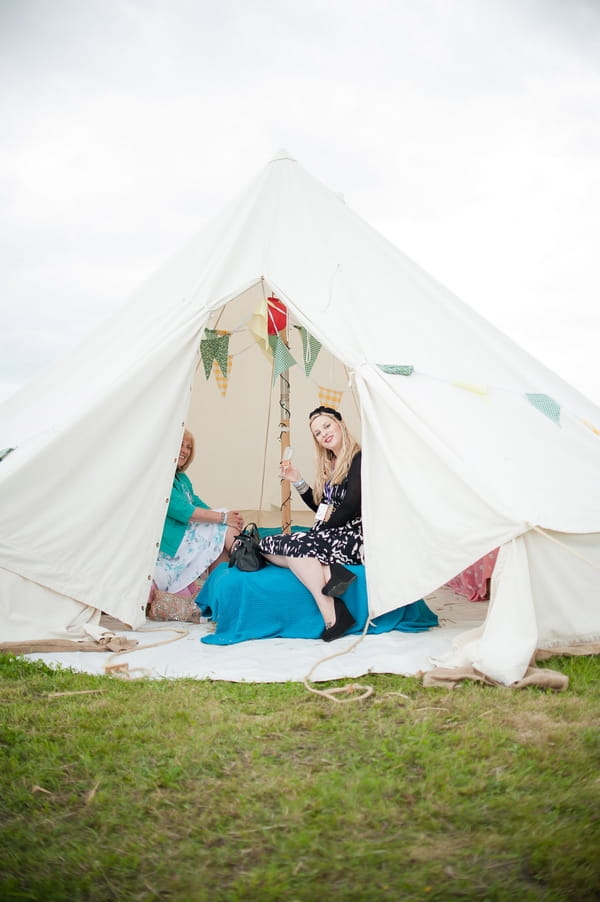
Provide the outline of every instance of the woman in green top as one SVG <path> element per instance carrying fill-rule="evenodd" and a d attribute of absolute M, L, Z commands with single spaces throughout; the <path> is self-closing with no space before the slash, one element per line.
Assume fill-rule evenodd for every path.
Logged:
<path fill-rule="evenodd" d="M 229 552 L 234 539 L 243 527 L 244 523 L 239 511 L 229 511 L 222 509 L 212 509 L 194 493 L 193 486 L 185 471 L 194 459 L 195 441 L 191 431 L 185 430 L 182 441 L 154 576 L 154 583 L 160 591 L 176 593 L 190 585 L 208 569 L 212 569 L 220 563 L 229 559 Z"/>

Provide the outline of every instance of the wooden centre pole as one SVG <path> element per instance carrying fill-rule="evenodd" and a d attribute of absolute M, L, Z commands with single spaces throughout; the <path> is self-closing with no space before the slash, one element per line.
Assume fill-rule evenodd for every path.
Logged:
<path fill-rule="evenodd" d="M 280 460 L 284 459 L 286 449 L 290 447 L 290 380 L 289 369 L 285 369 L 279 376 L 280 394 L 280 408 L 281 412 L 280 427 Z M 281 520 L 282 532 L 289 534 L 291 530 L 291 483 L 286 479 L 281 479 Z M 287 330 L 281 330 L 279 335 L 289 349 Z"/>

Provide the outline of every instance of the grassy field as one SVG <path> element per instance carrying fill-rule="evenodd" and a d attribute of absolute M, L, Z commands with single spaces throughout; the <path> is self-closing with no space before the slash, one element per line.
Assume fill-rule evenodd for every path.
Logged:
<path fill-rule="evenodd" d="M 301 684 L 238 684 L 186 680 L 130 682 L 49 669 L 8 656 L 0 656 L 0 900 L 177 900 L 183 902 L 280 902 L 411 900 L 598 900 L 600 896 L 600 658 L 554 658 L 545 665 L 569 674 L 571 684 L 565 693 L 503 690 L 466 684 L 452 691 L 424 689 L 416 679 L 376 675 L 360 678 L 376 690 L 366 701 L 341 706 L 308 692 Z"/>

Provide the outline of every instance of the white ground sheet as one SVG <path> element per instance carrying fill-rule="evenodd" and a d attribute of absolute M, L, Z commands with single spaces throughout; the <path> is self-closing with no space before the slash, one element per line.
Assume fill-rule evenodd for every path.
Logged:
<path fill-rule="evenodd" d="M 174 679 L 185 678 L 257 683 L 301 681 L 312 671 L 310 678 L 314 682 L 357 677 L 369 673 L 395 673 L 408 676 L 432 669 L 451 653 L 454 639 L 463 632 L 480 625 L 485 618 L 488 605 L 484 602 L 470 602 L 445 587 L 427 597 L 427 603 L 439 616 L 440 626 L 423 633 L 404 633 L 397 631 L 362 638 L 351 636 L 327 645 L 320 640 L 292 639 L 265 639 L 249 641 L 230 646 L 212 646 L 201 643 L 200 638 L 212 630 L 211 624 L 167 623 L 148 622 L 138 631 L 124 630 L 118 621 L 105 617 L 102 623 L 119 635 L 139 641 L 137 648 L 114 654 L 107 652 L 61 652 L 29 654 L 26 658 L 64 667 L 80 672 L 102 674 L 116 665 L 127 676 Z M 167 644 L 153 645 L 171 639 Z"/>

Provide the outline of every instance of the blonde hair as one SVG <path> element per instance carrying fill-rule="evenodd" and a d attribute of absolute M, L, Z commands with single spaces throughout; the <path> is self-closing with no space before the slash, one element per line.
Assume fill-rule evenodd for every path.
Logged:
<path fill-rule="evenodd" d="M 185 463 L 182 467 L 177 466 L 177 472 L 184 472 L 189 466 L 192 462 L 194 458 L 195 450 L 195 439 L 193 434 L 189 430 L 185 429 L 183 435 L 182 439 L 181 444 L 187 439 L 191 442 L 191 451 L 189 457 Z"/>
<path fill-rule="evenodd" d="M 332 472 L 331 464 L 334 457 L 333 452 L 319 444 L 313 433 L 313 440 L 315 444 L 316 472 L 313 488 L 313 497 L 317 505 L 322 500 L 324 493 L 324 487 L 327 482 L 334 484 L 341 484 L 348 474 L 353 459 L 357 452 L 361 450 L 359 444 L 350 433 L 341 415 L 331 417 L 338 422 L 341 431 L 342 441 L 340 451 L 335 461 L 335 466 Z M 332 416 L 320 410 L 309 417 L 310 425 L 317 416 Z"/>

